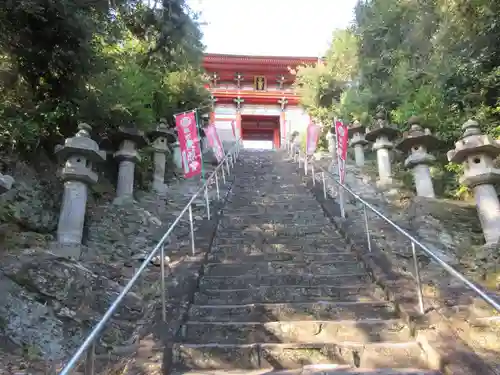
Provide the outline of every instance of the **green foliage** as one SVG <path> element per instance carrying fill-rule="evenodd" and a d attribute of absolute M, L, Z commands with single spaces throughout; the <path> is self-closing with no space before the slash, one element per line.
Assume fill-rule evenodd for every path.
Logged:
<path fill-rule="evenodd" d="M 173 113 L 204 105 L 208 97 L 200 65 L 203 49 L 197 17 L 187 6 L 185 0 L 119 0 L 111 2 L 104 0 L 5 0 L 0 6 L 0 143 L 13 148 L 34 148 L 43 140 L 73 135 L 78 121 L 85 121 L 94 126 L 96 133 L 102 134 L 121 125 L 134 126 L 147 131 L 161 116 L 171 120 Z"/>
<path fill-rule="evenodd" d="M 336 32 L 325 58 L 325 67 L 336 67 L 332 70 L 321 66 L 299 70 L 298 74 L 304 106 L 314 116 L 319 110 L 324 118 L 338 116 L 347 121 L 357 119 L 368 125 L 377 105 L 383 105 L 390 113 L 391 122 L 406 131 L 406 120 L 413 115 L 417 115 L 423 119 L 423 125 L 429 128 L 444 141 L 449 149 L 461 134 L 461 124 L 469 118 L 477 118 L 485 132 L 496 137 L 500 136 L 500 50 L 497 45 L 500 35 L 500 2 L 492 0 L 423 0 L 417 1 L 379 0 L 359 0 L 355 10 L 355 22 L 349 29 Z M 459 167 L 448 163 L 441 157 L 436 169 L 440 171 L 436 176 L 442 179 L 442 195 L 462 199 L 469 196 L 467 189 L 458 183 Z M 339 99 L 324 106 L 318 101 L 310 100 L 320 97 L 328 87 L 347 80 L 352 83 L 340 93 Z"/>
<path fill-rule="evenodd" d="M 301 66 L 296 73 L 295 88 L 301 99 L 301 104 L 307 111 L 312 118 L 319 124 L 323 125 L 323 129 L 319 141 L 319 147 L 324 148 L 327 144 L 325 138 L 327 131 L 332 125 L 334 117 L 339 115 L 339 104 L 347 84 L 352 81 L 356 74 L 357 64 L 357 37 L 349 30 L 338 30 L 333 33 L 332 43 L 324 59 L 324 61 L 312 66 Z"/>

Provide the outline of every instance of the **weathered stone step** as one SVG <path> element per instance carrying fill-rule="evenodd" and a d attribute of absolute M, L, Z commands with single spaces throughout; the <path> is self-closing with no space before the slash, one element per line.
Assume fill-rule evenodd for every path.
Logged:
<path fill-rule="evenodd" d="M 426 359 L 419 346 L 415 341 L 403 343 L 381 343 L 359 344 L 350 343 L 332 344 L 267 344 L 235 345 L 201 344 L 173 344 L 173 360 L 176 365 L 182 365 L 192 369 L 254 369 L 271 367 L 275 369 L 287 369 L 300 368 L 308 364 L 347 364 L 355 367 L 372 368 L 387 368 L 404 367 L 427 368 Z"/>
<path fill-rule="evenodd" d="M 208 370 L 180 372 L 175 372 L 171 375 L 438 375 L 441 373 L 433 370 L 407 369 L 402 368 L 398 369 L 362 369 L 344 365 L 308 365 L 299 369 L 289 370 L 275 370 L 271 368 L 256 370 Z"/>
<path fill-rule="evenodd" d="M 310 274 L 299 274 L 294 272 L 287 274 L 259 274 L 236 276 L 206 276 L 201 279 L 199 284 L 200 290 L 211 289 L 242 289 L 250 287 L 281 285 L 308 286 L 320 286 L 324 285 L 337 286 L 347 285 L 352 286 L 356 285 L 360 286 L 368 284 L 370 281 L 369 274 L 362 272 L 351 274 L 328 275 Z"/>
<path fill-rule="evenodd" d="M 233 222 L 240 224 L 276 223 L 287 224 L 287 223 L 310 222 L 319 224 L 323 223 L 327 224 L 331 224 L 330 219 L 322 213 L 313 213 L 309 212 L 293 211 L 289 213 L 284 212 L 263 214 L 256 213 L 252 214 L 239 215 L 233 212 L 229 209 L 227 209 L 225 214 L 220 219 L 222 223 Z"/>
<path fill-rule="evenodd" d="M 351 320 L 331 321 L 286 321 L 261 323 L 255 322 L 204 322 L 188 321 L 183 328 L 183 342 L 195 343 L 248 344 L 264 342 L 269 343 L 295 343 L 299 344 L 316 343 L 332 343 L 345 342 L 366 343 L 387 341 L 394 342 L 404 342 L 411 339 L 410 329 L 398 319 L 390 320 L 375 319 L 356 321 Z"/>
<path fill-rule="evenodd" d="M 266 286 L 244 289 L 212 290 L 207 290 L 195 293 L 194 303 L 199 305 L 206 304 L 234 304 L 267 303 L 306 302 L 331 301 L 358 301 L 362 302 L 383 300 L 384 296 L 383 290 L 373 285 L 361 286 L 354 286 L 334 287 L 329 286 L 307 287 L 280 285 L 276 286 Z"/>
<path fill-rule="evenodd" d="M 257 206 L 249 206 L 251 207 L 243 206 L 237 208 L 233 206 L 227 208 L 226 212 L 230 212 L 233 216 L 261 215 L 265 215 L 276 214 L 276 212 L 291 211 L 318 211 L 320 208 L 315 201 L 310 203 L 300 204 L 291 203 L 284 205 L 273 205 L 269 204 Z"/>
<path fill-rule="evenodd" d="M 323 262 L 328 261 L 332 262 L 343 261 L 349 261 L 353 262 L 357 259 L 355 253 L 351 252 L 319 253 L 306 253 L 301 251 L 291 252 L 260 253 L 251 251 L 246 252 L 244 251 L 231 249 L 233 251 L 218 251 L 208 254 L 208 261 L 212 263 L 220 262 L 221 263 L 240 263 L 241 261 L 248 262 L 260 262 L 283 261 L 306 262 Z"/>
<path fill-rule="evenodd" d="M 325 219 L 325 214 L 321 211 L 319 211 L 319 206 L 316 206 L 312 211 L 311 208 L 300 208 L 296 206 L 292 209 L 276 209 L 269 212 L 265 211 L 258 211 L 256 208 L 249 212 L 232 208 L 230 205 L 224 210 L 227 213 L 225 217 L 235 217 L 239 219 L 246 220 L 264 219 L 271 220 L 284 220 L 287 218 L 310 220 L 314 221 L 316 219 Z M 224 220 L 223 216 L 222 220 Z"/>
<path fill-rule="evenodd" d="M 343 239 L 337 238 L 311 238 L 307 236 L 295 237 L 280 237 L 272 236 L 236 237 L 224 236 L 223 233 L 217 236 L 214 240 L 214 246 L 234 246 L 237 248 L 252 246 L 257 247 L 262 247 L 262 245 L 268 245 L 282 250 L 295 249 L 302 249 L 306 248 L 308 252 L 316 252 L 312 249 L 317 249 L 321 248 L 334 250 L 337 249 L 343 249 L 344 253 L 348 247 L 349 247 Z"/>
<path fill-rule="evenodd" d="M 284 261 L 266 262 L 252 262 L 244 263 L 242 258 L 242 262 L 238 264 L 210 263 L 206 263 L 204 274 L 208 276 L 239 276 L 247 274 L 255 274 L 257 273 L 266 275 L 271 274 L 287 274 L 291 273 L 302 274 L 312 274 L 327 275 L 355 273 L 363 272 L 364 268 L 360 262 L 338 261 L 334 263 L 328 261 L 322 262 L 288 262 Z"/>
<path fill-rule="evenodd" d="M 396 307 L 392 304 L 387 302 L 376 301 L 378 302 L 328 302 L 304 303 L 260 304 L 234 305 L 192 305 L 189 312 L 189 319 L 199 321 L 254 322 L 287 321 L 306 320 L 350 320 L 373 319 L 393 319 L 397 317 Z"/>
<path fill-rule="evenodd" d="M 219 223 L 219 227 L 221 231 L 229 233 L 236 233 L 244 231 L 260 231 L 266 233 L 272 233 L 276 232 L 279 233 L 294 233 L 298 232 L 311 233 L 331 234 L 339 236 L 335 227 L 335 226 L 330 223 L 314 222 L 308 225 L 293 223 L 271 223 L 267 222 L 257 223 L 247 223 L 229 222 Z"/>
<path fill-rule="evenodd" d="M 323 254 L 343 253 L 347 252 L 348 246 L 341 242 L 337 245 L 331 243 L 323 244 L 305 244 L 298 241 L 291 244 L 281 243 L 256 243 L 258 242 L 249 243 L 245 242 L 237 243 L 227 240 L 227 243 L 216 243 L 221 242 L 216 239 L 213 244 L 212 253 L 250 252 L 256 254 L 294 253 Z"/>

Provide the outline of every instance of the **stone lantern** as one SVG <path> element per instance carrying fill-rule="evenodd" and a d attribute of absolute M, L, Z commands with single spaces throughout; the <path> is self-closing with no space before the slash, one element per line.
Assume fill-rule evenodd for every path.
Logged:
<path fill-rule="evenodd" d="M 348 128 L 348 133 L 350 136 L 350 146 L 354 148 L 355 158 L 356 165 L 360 167 L 364 165 L 365 158 L 364 157 L 364 146 L 369 143 L 365 138 L 365 127 L 356 119 Z"/>
<path fill-rule="evenodd" d="M 13 176 L 0 174 L 0 194 L 2 194 L 11 189 L 14 182 L 14 178 L 12 177 Z"/>
<path fill-rule="evenodd" d="M 143 132 L 133 128 L 120 128 L 117 133 L 113 134 L 112 139 L 115 148 L 118 148 L 114 155 L 115 159 L 119 162 L 119 169 L 116 193 L 117 198 L 133 198 L 135 164 L 141 160 L 138 150 L 148 144 Z"/>
<path fill-rule="evenodd" d="M 337 163 L 337 151 L 336 142 L 335 127 L 331 127 L 328 131 L 326 135 L 326 139 L 328 144 L 328 150 L 330 155 L 332 159 L 332 163 Z"/>
<path fill-rule="evenodd" d="M 101 162 L 106 159 L 106 151 L 100 151 L 97 143 L 90 138 L 91 127 L 84 123 L 78 125 L 78 131 L 75 137 L 66 139 L 64 145 L 59 145 L 55 147 L 55 152 L 59 160 L 66 161 L 61 174 L 64 184 L 64 189 L 63 200 L 60 213 L 57 231 L 57 237 L 58 243 L 65 245 L 80 245 L 82 240 L 88 190 L 88 185 L 98 182 L 98 177 L 96 173 L 92 171 L 92 163 Z"/>
<path fill-rule="evenodd" d="M 166 195 L 168 188 L 165 182 L 166 160 L 166 155 L 171 152 L 168 145 L 176 142 L 176 134 L 169 128 L 164 119 L 161 119 L 159 124 L 155 130 L 148 132 L 148 138 L 152 141 L 151 147 L 154 154 L 154 165 L 153 188 L 154 191 L 161 195 Z"/>
<path fill-rule="evenodd" d="M 429 129 L 421 129 L 419 117 L 413 116 L 409 118 L 408 123 L 411 129 L 403 135 L 403 139 L 396 147 L 405 153 L 410 153 L 404 163 L 406 168 L 412 169 L 417 195 L 422 197 L 435 198 L 435 194 L 431 177 L 429 165 L 433 164 L 436 160 L 434 156 L 427 152 L 437 149 L 441 143 L 438 138 L 432 135 Z"/>
<path fill-rule="evenodd" d="M 500 205 L 494 184 L 500 181 L 500 169 L 494 168 L 494 160 L 500 153 L 500 144 L 490 136 L 482 134 L 478 122 L 473 120 L 469 120 L 462 125 L 464 133 L 461 139 L 455 143 L 455 149 L 448 151 L 447 155 L 449 162 L 462 163 L 464 167 L 464 172 L 459 181 L 473 190 L 479 217 L 486 243 L 489 244 L 496 244 L 500 238 Z"/>
<path fill-rule="evenodd" d="M 386 113 L 383 108 L 379 108 L 375 117 L 375 123 L 373 129 L 367 128 L 365 136 L 365 139 L 371 142 L 374 142 L 372 148 L 377 154 L 377 159 L 379 179 L 376 184 L 382 188 L 389 188 L 393 183 L 391 167 L 390 152 L 389 152 L 394 146 L 393 141 L 400 133 L 399 129 L 389 126 Z"/>

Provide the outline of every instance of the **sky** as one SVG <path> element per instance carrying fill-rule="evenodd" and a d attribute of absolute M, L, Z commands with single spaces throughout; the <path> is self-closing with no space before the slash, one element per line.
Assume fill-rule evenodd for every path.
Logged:
<path fill-rule="evenodd" d="M 353 11 L 357 0 L 188 0 L 189 5 L 195 10 L 202 12 L 202 21 L 206 23 L 202 28 L 204 35 L 204 43 L 207 47 L 206 52 L 213 53 L 255 55 L 293 56 L 308 56 L 321 57 L 327 49 L 332 33 L 336 29 L 348 26 L 353 17 Z"/>

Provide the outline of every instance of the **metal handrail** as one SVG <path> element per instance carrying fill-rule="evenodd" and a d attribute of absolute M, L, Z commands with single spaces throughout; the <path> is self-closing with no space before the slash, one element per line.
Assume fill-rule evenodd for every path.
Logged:
<path fill-rule="evenodd" d="M 460 281 L 475 292 L 478 296 L 499 312 L 500 312 L 500 303 L 494 299 L 474 283 L 466 278 L 463 274 L 458 271 L 443 260 L 430 249 L 410 234 L 379 211 L 344 184 L 337 180 L 333 174 L 319 166 L 322 176 L 321 176 L 325 200 L 327 195 L 326 182 L 325 175 L 328 175 L 341 189 L 350 193 L 355 199 L 363 204 L 364 217 L 368 248 L 371 253 L 371 238 L 369 228 L 368 218 L 366 208 L 368 208 L 375 214 L 412 242 L 412 252 L 415 271 L 415 277 L 417 285 L 417 291 L 419 303 L 419 309 L 421 314 L 425 313 L 418 261 L 416 253 L 416 246 L 417 246 L 451 275 Z M 312 174 L 313 181 L 315 181 L 314 164 L 310 160 L 305 166 L 309 163 L 313 169 Z M 297 158 L 300 164 L 301 152 L 299 151 Z"/>
<path fill-rule="evenodd" d="M 195 255 L 194 232 L 192 209 L 192 205 L 194 201 L 203 190 L 204 192 L 208 219 L 210 219 L 210 204 L 208 194 L 209 185 L 213 179 L 216 185 L 217 193 L 217 198 L 220 199 L 219 193 L 218 172 L 221 169 L 224 182 L 226 182 L 224 167 L 226 165 L 228 176 L 230 173 L 230 164 L 234 167 L 234 160 L 238 157 L 241 145 L 241 141 L 237 140 L 235 145 L 228 151 L 222 160 L 200 188 L 194 193 L 187 204 L 167 230 L 158 243 L 149 254 L 118 296 L 112 303 L 108 309 L 64 367 L 59 373 L 59 375 L 69 375 L 81 358 L 85 351 L 88 351 L 85 375 L 94 375 L 95 349 L 95 341 L 106 324 L 120 305 L 126 295 L 131 289 L 156 254 L 160 251 L 161 273 L 162 313 L 162 320 L 166 322 L 165 269 L 165 259 L 164 252 L 165 242 L 178 224 L 186 212 L 189 212 L 192 252 L 193 256 Z"/>

